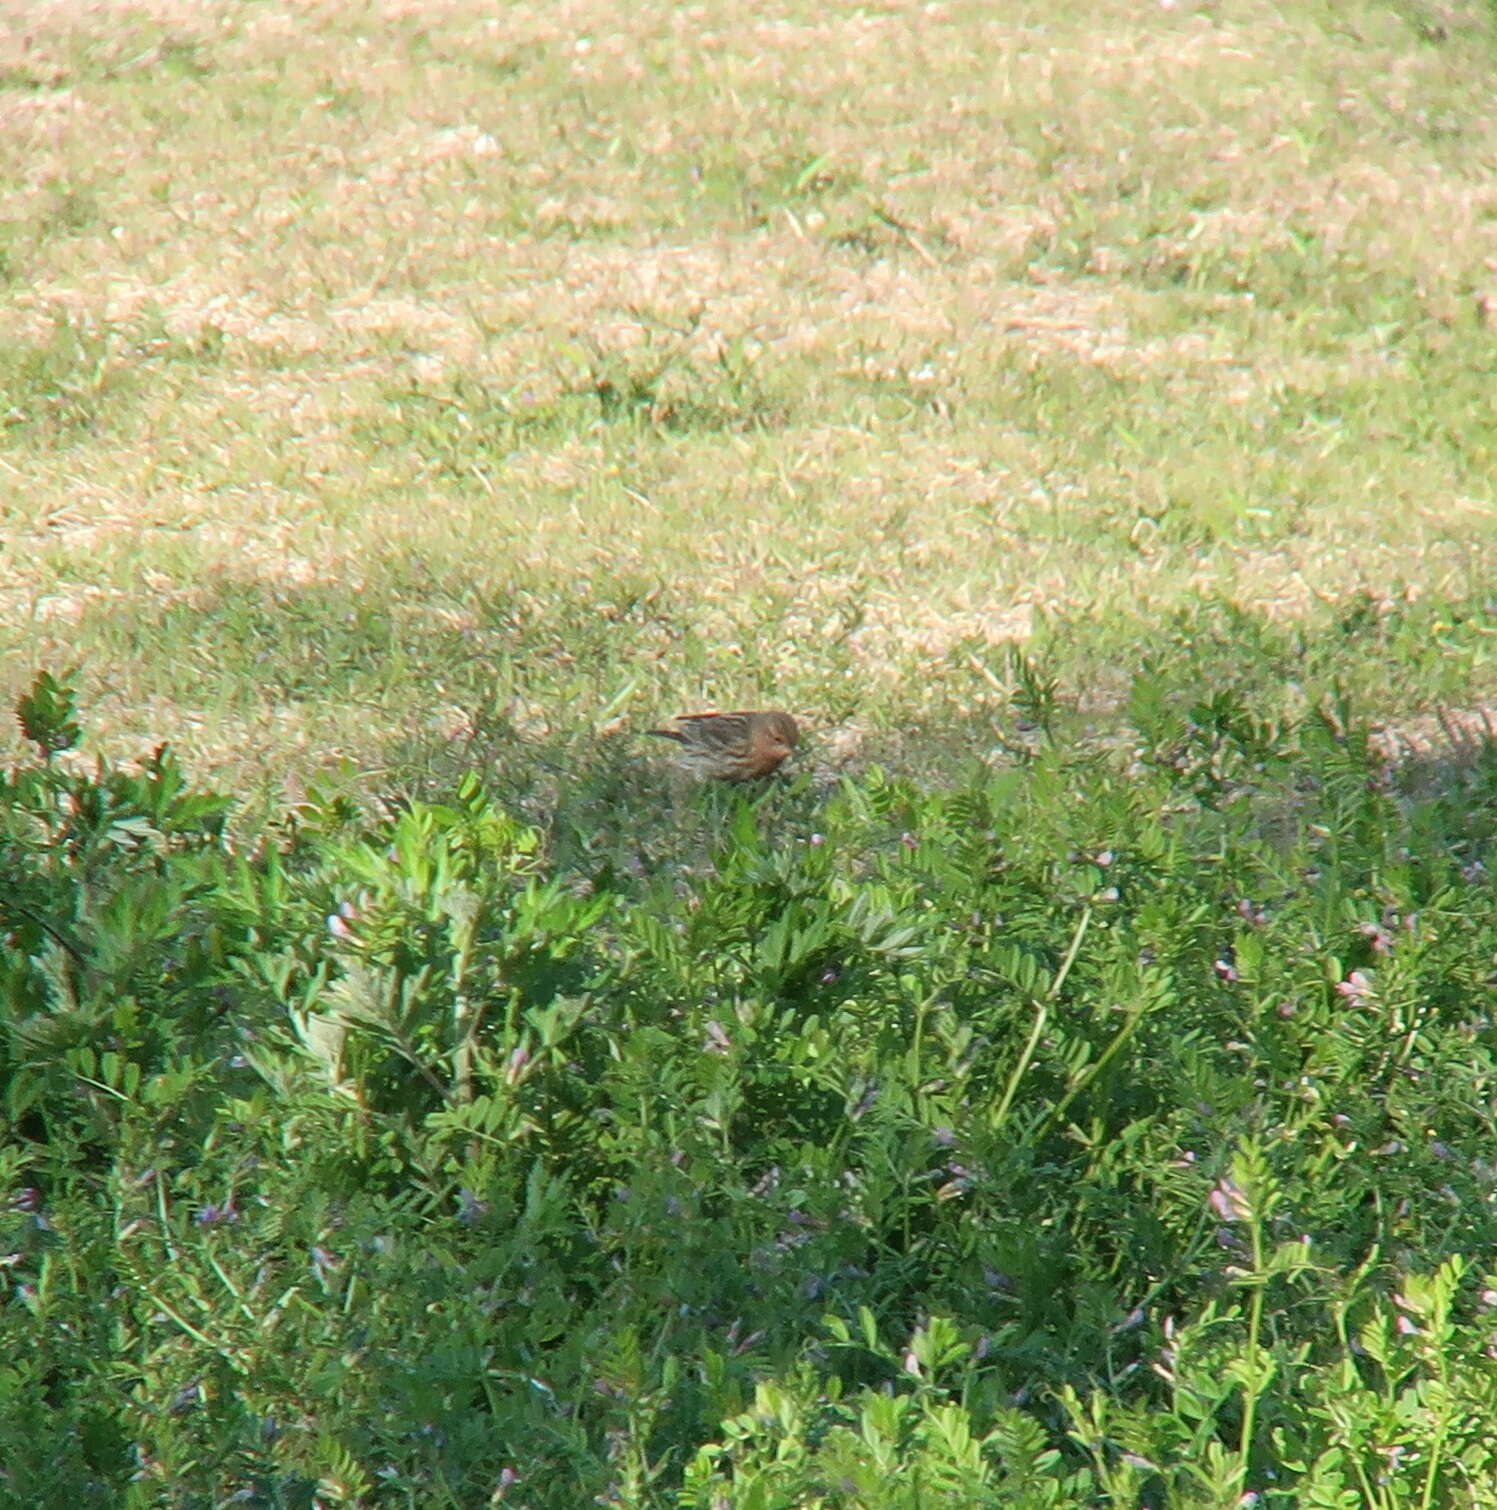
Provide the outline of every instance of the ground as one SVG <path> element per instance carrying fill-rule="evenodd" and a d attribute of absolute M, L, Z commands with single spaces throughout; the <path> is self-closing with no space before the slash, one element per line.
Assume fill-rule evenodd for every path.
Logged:
<path fill-rule="evenodd" d="M 1305 637 L 1314 683 L 1345 683 L 1395 723 L 1491 703 L 1496 516 L 1490 398 L 1497 356 L 1497 109 L 1491 97 L 1494 15 L 1480 5 L 1166 4 L 642 4 L 59 2 L 0 21 L 0 688 L 11 701 L 39 666 L 79 665 L 92 740 L 116 754 L 168 737 L 205 775 L 271 804 L 314 777 L 395 783 L 474 760 L 560 759 L 681 709 L 777 701 L 819 731 L 821 759 L 924 761 L 906 735 L 1002 726 L 1018 646 L 1057 676 L 1063 701 L 1101 724 L 1175 616 L 1236 616 L 1205 676 L 1227 681 L 1265 633 Z"/>

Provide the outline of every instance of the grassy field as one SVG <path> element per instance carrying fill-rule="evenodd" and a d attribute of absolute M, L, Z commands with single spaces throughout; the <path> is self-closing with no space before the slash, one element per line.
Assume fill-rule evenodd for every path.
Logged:
<path fill-rule="evenodd" d="M 1497 758 L 1497 11 L 1492 5 L 1258 0 L 730 5 L 309 0 L 0 3 L 0 1384 L 0 1510 L 975 1510 L 1497 1510 Z M 636 732 L 681 709 L 771 702 L 795 710 L 810 736 L 786 779 L 749 794 L 688 786 Z"/>
<path fill-rule="evenodd" d="M 1197 646 L 1186 680 L 1345 683 L 1389 716 L 1490 699 L 1496 507 L 1490 398 L 1497 358 L 1497 111 L 1491 104 L 1494 18 L 1482 5 L 791 5 L 748 20 L 732 5 L 160 4 L 48 4 L 0 29 L 0 150 L 7 187 L 0 244 L 0 679 L 14 696 L 39 664 L 81 666 L 95 742 L 117 752 L 166 736 L 200 769 L 264 805 L 339 761 L 386 782 L 595 759 L 599 736 L 688 707 L 777 699 L 807 717 L 830 764 L 872 756 L 917 769 L 942 745 L 990 750 L 1013 683 L 1004 648 L 1023 643 L 1086 719 L 1105 719 L 1166 624 Z"/>

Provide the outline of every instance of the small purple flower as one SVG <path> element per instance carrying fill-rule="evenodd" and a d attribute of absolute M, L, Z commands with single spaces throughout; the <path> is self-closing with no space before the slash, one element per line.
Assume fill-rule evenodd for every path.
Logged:
<path fill-rule="evenodd" d="M 233 1197 L 231 1197 L 221 1206 L 210 1204 L 204 1206 L 194 1215 L 194 1222 L 201 1226 L 212 1226 L 222 1224 L 234 1224 L 239 1218 L 239 1213 Z"/>
<path fill-rule="evenodd" d="M 472 1190 L 462 1187 L 458 1194 L 459 1206 L 458 1219 L 464 1226 L 472 1226 L 486 1216 L 489 1210 L 489 1203 L 478 1198 Z"/>
<path fill-rule="evenodd" d="M 1213 962 L 1213 970 L 1219 979 L 1228 982 L 1236 982 L 1239 978 L 1237 970 L 1231 962 L 1222 957 Z"/>
<path fill-rule="evenodd" d="M 752 1188 L 751 1194 L 757 1198 L 764 1198 L 775 1190 L 780 1182 L 782 1173 L 780 1166 L 772 1165 Z"/>
<path fill-rule="evenodd" d="M 825 843 L 825 836 L 818 832 L 813 832 L 809 837 L 809 844 L 813 847 L 822 847 Z"/>
<path fill-rule="evenodd" d="M 1413 1320 L 1406 1315 L 1400 1314 L 1396 1322 L 1396 1329 L 1400 1335 L 1410 1336 L 1420 1335 L 1421 1330 Z"/>
<path fill-rule="evenodd" d="M 1248 1219 L 1251 1215 L 1251 1209 L 1242 1190 L 1230 1178 L 1223 1177 L 1213 1189 L 1208 1199 L 1211 1209 L 1224 1222 L 1234 1222 Z"/>
<path fill-rule="evenodd" d="M 732 1350 L 733 1356 L 741 1356 L 749 1351 L 760 1341 L 764 1338 L 765 1332 L 762 1328 L 749 1334 L 740 1340 L 735 1342 Z"/>
<path fill-rule="evenodd" d="M 1337 993 L 1354 1005 L 1360 1007 L 1369 1005 L 1374 999 L 1374 988 L 1372 980 L 1362 971 L 1355 970 L 1335 986 Z"/>
<path fill-rule="evenodd" d="M 1358 927 L 1358 933 L 1368 940 L 1373 953 L 1377 955 L 1388 955 L 1392 949 L 1392 937 L 1383 926 L 1370 922 L 1362 922 Z"/>

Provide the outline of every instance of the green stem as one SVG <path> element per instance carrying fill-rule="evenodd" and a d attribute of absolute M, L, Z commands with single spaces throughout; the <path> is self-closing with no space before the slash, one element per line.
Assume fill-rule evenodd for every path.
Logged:
<path fill-rule="evenodd" d="M 1027 1071 L 1048 1016 L 1048 999 L 1042 999 L 1036 1003 L 1037 1009 L 1035 1019 L 1027 1042 L 1011 1075 L 994 1117 L 993 1127 L 996 1132 L 1002 1126 L 1022 1078 Z"/>
<path fill-rule="evenodd" d="M 1244 1384 L 1244 1405 L 1239 1447 L 1238 1489 L 1244 1489 L 1248 1472 L 1259 1389 L 1259 1343 L 1266 1285 L 1265 1281 L 1261 1226 L 1258 1214 L 1254 1212 L 1250 1230 L 1253 1254 L 1254 1285 L 1249 1310 L 1248 1350 L 1252 1375 Z"/>
<path fill-rule="evenodd" d="M 1046 1114 L 1036 1129 L 1037 1135 L 1060 1117 L 1076 1097 L 1092 1083 L 1132 1036 L 1143 1016 L 1145 1004 L 1140 1004 L 1131 1011 L 1127 1019 L 1104 1051 L 1097 1060 L 1083 1069 L 1075 1082 Z"/>
<path fill-rule="evenodd" d="M 1053 1001 L 1057 996 L 1069 974 L 1089 926 L 1092 914 L 1090 906 L 1086 906 L 1078 922 L 1066 955 L 1046 995 L 1046 1001 Z"/>
<path fill-rule="evenodd" d="M 995 1131 L 1002 1127 L 1019 1086 L 1031 1063 L 1041 1035 L 1048 1019 L 1049 1008 L 1063 986 L 1077 957 L 1091 919 L 1091 910 L 1089 906 L 1084 909 L 1062 963 L 1046 992 L 1035 1004 L 1036 1014 L 1028 1039 L 1011 1075 L 994 1117 L 993 1126 Z"/>

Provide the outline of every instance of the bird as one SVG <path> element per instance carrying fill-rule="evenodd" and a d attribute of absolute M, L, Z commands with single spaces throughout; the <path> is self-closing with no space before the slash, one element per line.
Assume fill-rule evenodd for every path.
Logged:
<path fill-rule="evenodd" d="M 680 746 L 678 763 L 697 776 L 730 782 L 745 782 L 766 777 L 775 771 L 799 743 L 799 730 L 794 718 L 784 711 L 760 711 L 713 712 L 676 715 L 670 727 L 645 731 L 650 735 L 674 741 Z"/>

